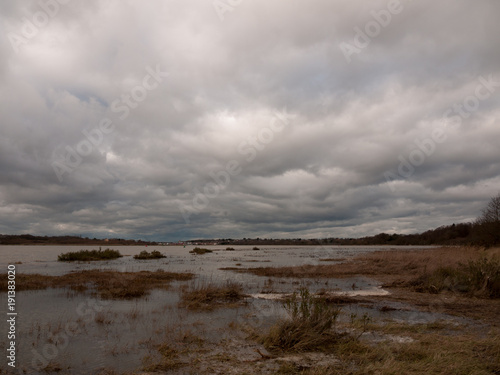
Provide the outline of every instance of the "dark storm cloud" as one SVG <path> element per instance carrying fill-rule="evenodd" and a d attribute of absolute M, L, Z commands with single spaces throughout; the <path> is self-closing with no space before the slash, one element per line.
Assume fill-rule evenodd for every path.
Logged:
<path fill-rule="evenodd" d="M 492 1 L 374 1 L 363 3 L 343 1 L 243 1 L 221 15 L 210 1 L 44 1 L 4 2 L 0 5 L 0 233 L 68 234 L 175 239 L 194 237 L 286 237 L 359 236 L 385 231 L 409 233 L 474 218 L 500 185 L 499 111 L 500 93 L 500 52 L 498 46 L 500 3 Z M 346 57 L 345 45 L 357 50 Z M 438 143 L 434 132 L 441 131 Z"/>

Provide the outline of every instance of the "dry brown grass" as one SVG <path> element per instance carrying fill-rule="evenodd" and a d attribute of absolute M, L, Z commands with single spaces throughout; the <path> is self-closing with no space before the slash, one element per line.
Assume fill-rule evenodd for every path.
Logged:
<path fill-rule="evenodd" d="M 410 325 L 401 325 L 390 330 L 394 333 L 411 337 L 415 340 L 410 343 L 399 343 L 389 340 L 375 343 L 346 336 L 338 340 L 331 349 L 338 361 L 328 365 L 314 366 L 304 369 L 290 363 L 284 363 L 275 374 L 328 375 L 354 375 L 377 374 L 397 375 L 404 374 L 464 375 L 475 374 L 479 375 L 498 374 L 500 370 L 500 339 L 499 332 L 493 330 L 483 335 L 470 332 L 462 331 L 449 334 L 446 329 L 442 328 L 421 331 Z M 382 325 L 380 329 L 385 330 Z"/>
<path fill-rule="evenodd" d="M 335 351 L 341 362 L 331 374 L 423 374 L 446 374 L 450 375 L 489 374 L 497 374 L 500 370 L 500 337 L 498 331 L 492 331 L 484 336 L 463 332 L 451 335 L 443 332 L 436 332 L 414 333 L 412 328 L 408 333 L 402 327 L 398 333 L 410 336 L 416 341 L 409 343 L 398 343 L 390 341 L 374 344 L 349 338 L 335 346 Z"/>
<path fill-rule="evenodd" d="M 288 318 L 280 321 L 276 324 L 265 334 L 260 336 L 258 339 L 269 351 L 300 352 L 320 350 L 326 350 L 334 345 L 340 336 L 334 329 L 337 318 L 340 312 L 340 308 L 335 305 L 327 303 L 324 298 L 311 294 L 307 288 L 301 288 L 299 291 L 294 293 L 290 298 L 283 302 L 283 306 L 288 314 Z"/>
<path fill-rule="evenodd" d="M 112 299 L 127 299 L 140 297 L 149 293 L 151 289 L 160 288 L 167 288 L 169 282 L 175 280 L 188 280 L 192 279 L 193 275 L 189 273 L 173 273 L 160 270 L 156 271 L 126 272 L 92 270 L 75 272 L 60 276 L 51 276 L 36 274 L 22 274 L 18 273 L 16 276 L 16 290 L 20 291 L 25 290 L 38 290 L 50 288 L 70 288 L 73 290 L 82 292 L 94 287 L 101 298 Z M 7 278 L 5 274 L 0 276 L 1 281 L 0 290 L 7 291 Z"/>
<path fill-rule="evenodd" d="M 184 289 L 181 294 L 181 299 L 179 306 L 193 310 L 210 310 L 214 308 L 223 306 L 230 307 L 234 305 L 246 297 L 240 284 L 229 281 L 221 285 L 214 283 L 200 283 L 194 284 Z"/>
<path fill-rule="evenodd" d="M 395 249 L 378 251 L 362 255 L 344 263 L 327 265 L 309 265 L 290 267 L 264 267 L 239 269 L 240 272 L 246 272 L 261 276 L 273 277 L 314 278 L 343 278 L 363 275 L 367 276 L 376 277 L 385 283 L 410 281 L 423 274 L 432 272 L 442 267 L 453 267 L 461 263 L 466 263 L 472 260 L 476 260 L 483 256 L 489 258 L 500 257 L 500 248 L 486 250 L 469 247 L 442 247 L 433 249 L 413 250 L 407 250 Z"/>
<path fill-rule="evenodd" d="M 174 347 L 168 343 L 162 343 L 156 347 L 160 358 L 153 356 L 146 356 L 143 360 L 143 371 L 152 372 L 163 372 L 175 370 L 181 367 L 186 366 L 186 363 L 179 360 L 179 351 Z"/>

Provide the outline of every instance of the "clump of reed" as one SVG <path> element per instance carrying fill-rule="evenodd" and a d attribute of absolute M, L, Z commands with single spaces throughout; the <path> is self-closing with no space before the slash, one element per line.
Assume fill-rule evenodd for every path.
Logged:
<path fill-rule="evenodd" d="M 272 327 L 269 332 L 264 335 L 259 337 L 258 341 L 271 351 L 294 352 L 302 352 L 314 350 L 326 350 L 332 347 L 340 336 L 334 329 L 336 321 L 340 313 L 341 309 L 337 306 L 332 304 L 328 304 L 324 298 L 311 294 L 307 288 L 301 288 L 288 299 L 283 302 L 283 306 L 288 314 L 288 318 L 282 320 Z"/>

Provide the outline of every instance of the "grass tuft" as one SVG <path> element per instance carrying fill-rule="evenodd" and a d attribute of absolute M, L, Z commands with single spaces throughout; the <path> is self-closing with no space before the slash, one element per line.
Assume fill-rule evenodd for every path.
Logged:
<path fill-rule="evenodd" d="M 259 338 L 259 342 L 265 346 L 270 351 L 295 352 L 302 352 L 314 350 L 327 350 L 335 343 L 339 336 L 333 329 L 340 311 L 339 307 L 327 303 L 323 298 L 312 295 L 307 288 L 301 288 L 298 293 L 295 292 L 292 297 L 285 301 L 283 305 L 289 315 L 288 319 L 284 319 L 271 328 L 269 332 Z"/>

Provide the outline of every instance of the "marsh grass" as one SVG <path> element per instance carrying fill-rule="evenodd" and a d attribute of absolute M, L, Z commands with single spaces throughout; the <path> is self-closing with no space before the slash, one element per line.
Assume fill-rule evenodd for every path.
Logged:
<path fill-rule="evenodd" d="M 142 370 L 148 372 L 161 372 L 161 373 L 178 370 L 180 368 L 190 365 L 194 365 L 192 355 L 196 356 L 205 351 L 203 347 L 205 340 L 197 336 L 189 329 L 181 329 L 173 327 L 166 327 L 166 338 L 160 342 L 154 343 L 150 339 L 144 343 L 152 349 L 142 360 L 143 364 Z"/>
<path fill-rule="evenodd" d="M 157 350 L 159 354 L 159 358 L 149 355 L 143 358 L 143 371 L 150 372 L 168 371 L 175 370 L 186 365 L 186 364 L 179 360 L 179 353 L 177 349 L 172 346 L 168 343 L 164 343 L 157 346 Z"/>
<path fill-rule="evenodd" d="M 481 258 L 477 260 L 472 260 L 465 264 L 460 264 L 454 267 L 442 267 L 430 273 L 426 273 L 410 283 L 417 291 L 421 292 L 438 293 L 444 290 L 488 298 L 500 298 L 500 262 L 496 259 Z"/>
<path fill-rule="evenodd" d="M 226 283 L 219 285 L 213 282 L 199 283 L 195 283 L 181 291 L 181 300 L 179 304 L 182 307 L 193 310 L 210 310 L 221 306 L 229 307 L 233 306 L 238 302 L 242 300 L 247 296 L 243 292 L 242 285 L 228 280 Z"/>
<path fill-rule="evenodd" d="M 336 321 L 341 309 L 334 305 L 326 303 L 324 298 L 312 295 L 307 288 L 301 288 L 288 299 L 283 302 L 283 306 L 288 314 L 288 318 L 282 320 L 272 327 L 269 332 L 264 335 L 259 337 L 258 341 L 271 351 L 294 352 L 301 352 L 317 350 L 323 351 L 331 348 L 340 336 L 334 329 Z"/>
<path fill-rule="evenodd" d="M 406 374 L 410 375 L 425 374 L 465 375 L 474 374 L 480 375 L 497 374 L 500 368 L 500 337 L 497 329 L 486 333 L 468 332 L 462 327 L 450 333 L 450 326 L 442 322 L 417 325 L 399 324 L 381 325 L 371 324 L 369 329 L 400 335 L 410 336 L 414 342 L 400 343 L 390 340 L 379 342 L 372 342 L 368 340 L 360 340 L 354 335 L 347 335 L 340 338 L 332 348 L 332 352 L 338 361 L 328 364 L 307 368 L 302 368 L 292 363 L 283 363 L 275 374 L 327 375 L 351 375 L 382 374 L 393 375 Z"/>
<path fill-rule="evenodd" d="M 122 257 L 122 256 L 118 250 L 108 249 L 103 250 L 99 249 L 100 250 L 82 250 L 74 252 L 63 253 L 58 256 L 58 261 L 90 261 L 109 260 L 116 259 Z"/>
<path fill-rule="evenodd" d="M 135 259 L 140 260 L 159 259 L 166 258 L 166 256 L 156 250 L 151 251 L 153 252 L 143 251 L 142 251 L 138 254 L 133 257 Z"/>
<path fill-rule="evenodd" d="M 91 270 L 75 272 L 60 276 L 52 276 L 36 274 L 22 274 L 18 273 L 16 276 L 16 288 L 18 291 L 27 290 L 38 290 L 50 288 L 69 288 L 77 292 L 84 292 L 90 289 L 96 294 L 105 299 L 129 299 L 141 297 L 147 294 L 153 289 L 168 288 L 169 282 L 176 280 L 182 281 L 192 279 L 193 274 L 189 273 L 173 273 L 160 270 L 154 271 L 126 272 Z M 0 276 L 0 290 L 7 291 L 7 276 L 4 274 Z"/>
<path fill-rule="evenodd" d="M 309 265 L 286 267 L 269 267 L 249 268 L 243 271 L 262 276 L 317 278 L 335 278 L 350 277 L 358 275 L 371 276 L 381 276 L 391 281 L 394 276 L 400 277 L 405 275 L 405 280 L 410 280 L 425 272 L 433 271 L 444 266 L 455 266 L 459 264 L 478 259 L 485 252 L 475 248 L 453 248 L 441 248 L 418 250 L 390 250 L 378 251 L 358 256 L 350 261 L 339 264 Z"/>
<path fill-rule="evenodd" d="M 212 253 L 214 251 L 204 248 L 199 248 L 197 247 L 192 250 L 188 252 L 191 253 L 201 255 L 208 253 Z"/>
<path fill-rule="evenodd" d="M 493 374 L 497 373 L 500 368 L 500 338 L 497 332 L 490 332 L 485 337 L 464 333 L 451 335 L 438 332 L 417 333 L 412 330 L 408 332 L 403 327 L 394 333 L 410 334 L 415 341 L 410 343 L 399 343 L 388 341 L 375 344 L 346 336 L 340 340 L 334 348 L 334 352 L 342 362 L 328 374 L 350 374 L 354 375 L 363 374 L 444 374 L 448 375 Z"/>
<path fill-rule="evenodd" d="M 342 264 L 310 265 L 287 267 L 263 267 L 238 269 L 237 272 L 246 272 L 261 276 L 271 277 L 316 278 L 342 278 L 362 275 L 376 278 L 384 282 L 386 286 L 408 287 L 422 292 L 437 293 L 444 290 L 482 297 L 493 298 L 500 298 L 500 249 L 496 248 L 486 250 L 472 247 L 445 247 L 432 249 L 414 250 L 387 250 L 364 254 Z M 228 267 L 227 270 L 237 271 Z"/>

